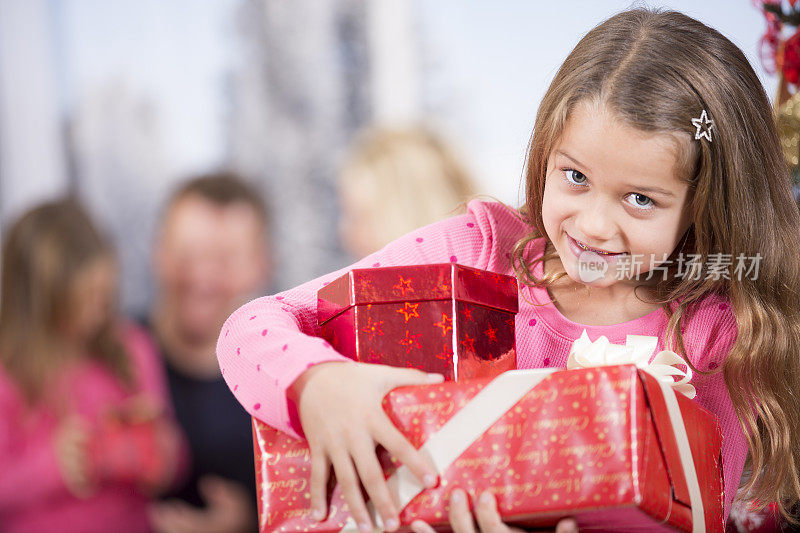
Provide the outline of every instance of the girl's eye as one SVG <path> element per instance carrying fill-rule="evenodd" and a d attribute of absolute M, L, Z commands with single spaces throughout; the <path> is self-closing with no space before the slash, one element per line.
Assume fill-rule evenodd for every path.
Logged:
<path fill-rule="evenodd" d="M 567 181 L 572 184 L 579 185 L 583 185 L 587 179 L 585 175 L 580 172 L 573 169 L 565 169 L 564 171 Z"/>
<path fill-rule="evenodd" d="M 632 193 L 628 196 L 629 200 L 629 204 L 637 208 L 642 209 L 652 209 L 655 205 L 652 199 L 645 195 L 637 193 Z"/>

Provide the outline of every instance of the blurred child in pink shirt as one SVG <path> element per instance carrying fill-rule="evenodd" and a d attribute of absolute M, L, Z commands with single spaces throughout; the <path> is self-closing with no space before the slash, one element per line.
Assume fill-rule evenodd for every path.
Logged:
<path fill-rule="evenodd" d="M 146 512 L 148 496 L 167 487 L 176 478 L 184 452 L 182 438 L 165 407 L 165 386 L 152 344 L 142 332 L 118 321 L 115 304 L 117 266 L 111 248 L 95 228 L 86 213 L 74 201 L 66 200 L 41 205 L 24 214 L 10 229 L 3 243 L 0 307 L 0 530 L 6 533 L 53 531 L 149 531 Z"/>

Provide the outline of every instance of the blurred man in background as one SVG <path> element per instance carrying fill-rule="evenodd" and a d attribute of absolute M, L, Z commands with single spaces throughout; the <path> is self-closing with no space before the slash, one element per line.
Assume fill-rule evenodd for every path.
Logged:
<path fill-rule="evenodd" d="M 237 402 L 222 378 L 215 353 L 216 340 L 227 316 L 244 302 L 263 292 L 270 274 L 267 243 L 267 211 L 256 190 L 232 174 L 219 173 L 190 180 L 173 194 L 164 211 L 154 250 L 154 269 L 157 286 L 155 301 L 146 323 L 161 349 L 176 416 L 188 437 L 192 458 L 189 476 L 167 499 L 152 506 L 150 516 L 156 531 L 167 533 L 237 533 L 257 530 L 254 467 L 250 417 Z"/>

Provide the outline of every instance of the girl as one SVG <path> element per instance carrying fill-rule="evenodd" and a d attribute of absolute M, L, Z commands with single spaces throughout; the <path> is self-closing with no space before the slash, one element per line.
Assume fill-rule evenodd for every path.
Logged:
<path fill-rule="evenodd" d="M 800 390 L 800 218 L 794 204 L 767 96 L 742 52 L 720 33 L 680 13 L 636 9 L 618 14 L 589 32 L 564 61 L 540 105 L 527 158 L 525 207 L 518 213 L 497 203 L 470 202 L 467 214 L 414 231 L 353 266 L 364 267 L 453 261 L 501 273 L 516 273 L 521 283 L 520 310 L 516 319 L 518 365 L 522 368 L 564 367 L 571 344 L 585 328 L 592 340 L 602 335 L 621 345 L 628 334 L 658 336 L 658 349 L 674 349 L 696 370 L 697 403 L 717 414 L 724 434 L 725 515 L 736 493 L 749 450 L 753 474 L 747 485 L 747 496 L 762 501 L 784 501 L 800 498 L 800 406 L 796 390 Z M 389 531 L 397 527 L 397 516 L 375 458 L 374 446 L 383 445 L 429 485 L 435 482 L 434 472 L 390 424 L 380 406 L 381 397 L 393 387 L 436 379 L 420 372 L 349 362 L 316 337 L 315 291 L 350 267 L 278 295 L 253 301 L 232 315 L 222 330 L 217 352 L 228 383 L 250 414 L 307 439 L 312 453 L 312 505 L 320 518 L 325 514 L 324 486 L 331 463 L 354 516 L 366 532 L 371 524 L 357 485 L 360 478 Z M 457 532 L 474 530 L 463 492 L 452 495 L 451 522 Z M 504 531 L 489 495 L 475 506 L 482 531 Z M 416 531 L 430 531 L 427 525 L 417 523 Z"/>
<path fill-rule="evenodd" d="M 44 204 L 29 211 L 10 228 L 3 245 L 0 308 L 0 529 L 5 532 L 64 531 L 149 531 L 146 510 L 148 495 L 165 487 L 175 478 L 178 459 L 182 457 L 181 441 L 172 421 L 165 416 L 165 390 L 159 362 L 153 348 L 141 331 L 118 324 L 114 303 L 116 267 L 110 245 L 100 236 L 83 210 L 74 202 L 67 200 Z"/>
<path fill-rule="evenodd" d="M 351 150 L 342 169 L 339 190 L 342 207 L 340 234 L 346 249 L 356 257 L 364 257 L 412 230 L 454 214 L 454 206 L 458 206 L 474 195 L 475 189 L 470 176 L 457 156 L 444 140 L 432 131 L 422 127 L 409 128 L 374 128 L 362 133 Z"/>

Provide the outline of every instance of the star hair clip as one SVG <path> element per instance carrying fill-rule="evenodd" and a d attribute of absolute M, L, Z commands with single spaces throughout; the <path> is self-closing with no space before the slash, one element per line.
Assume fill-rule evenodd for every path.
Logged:
<path fill-rule="evenodd" d="M 712 142 L 711 131 L 714 127 L 714 122 L 708 118 L 707 112 L 704 108 L 699 118 L 692 118 L 691 122 L 697 129 L 694 137 L 696 141 L 704 137 L 710 142 Z"/>

